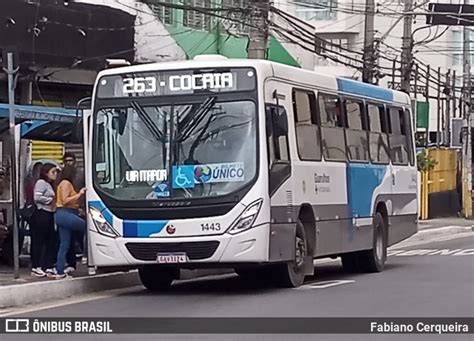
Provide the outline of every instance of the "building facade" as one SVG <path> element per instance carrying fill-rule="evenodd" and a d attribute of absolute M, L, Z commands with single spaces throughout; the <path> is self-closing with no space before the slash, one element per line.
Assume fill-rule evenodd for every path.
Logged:
<path fill-rule="evenodd" d="M 326 42 L 327 48 L 312 52 L 304 49 L 293 43 L 283 40 L 283 44 L 292 54 L 302 67 L 335 75 L 361 79 L 362 73 L 350 65 L 361 66 L 353 59 L 360 59 L 364 48 L 365 10 L 365 1 L 355 0 L 277 0 L 275 6 L 312 26 L 316 35 Z M 428 137 L 431 142 L 442 141 L 448 117 L 460 117 L 462 113 L 460 103 L 451 102 L 447 109 L 445 89 L 447 84 L 446 74 L 449 70 L 448 80 L 451 85 L 451 96 L 455 95 L 459 98 L 462 85 L 462 26 L 426 26 L 426 16 L 420 15 L 414 17 L 412 22 L 413 54 L 415 58 L 412 77 L 412 99 L 419 101 L 426 101 L 427 94 L 430 98 L 429 102 Z M 400 63 L 402 43 L 404 1 L 383 1 L 376 3 L 374 21 L 377 56 L 377 68 L 380 72 L 377 81 L 380 86 L 391 87 L 400 87 Z M 428 12 L 427 4 L 417 7 L 413 11 Z M 426 87 L 427 65 L 431 66 L 428 85 Z M 474 49 L 471 49 L 471 59 L 474 63 Z M 451 4 L 462 3 L 458 0 L 451 0 Z M 474 33 L 470 42 L 474 48 Z M 440 92 L 441 100 L 438 105 L 438 92 Z M 452 86 L 454 76 L 456 87 Z M 392 60 L 397 60 L 395 68 Z M 336 57 L 331 59 L 323 55 Z M 438 80 L 438 69 L 441 74 Z M 418 130 L 425 131 L 425 127 Z M 341 63 L 333 60 L 338 59 Z M 395 73 L 396 77 L 391 76 Z"/>

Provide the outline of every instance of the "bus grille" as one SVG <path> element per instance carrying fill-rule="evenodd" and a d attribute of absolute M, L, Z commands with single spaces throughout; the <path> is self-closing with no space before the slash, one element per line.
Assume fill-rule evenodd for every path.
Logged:
<path fill-rule="evenodd" d="M 202 242 L 192 242 L 170 243 L 125 243 L 128 250 L 135 259 L 146 261 L 154 261 L 157 257 L 157 253 L 162 253 L 185 252 L 190 260 L 198 260 L 212 257 L 219 245 L 219 241 L 206 241 Z"/>

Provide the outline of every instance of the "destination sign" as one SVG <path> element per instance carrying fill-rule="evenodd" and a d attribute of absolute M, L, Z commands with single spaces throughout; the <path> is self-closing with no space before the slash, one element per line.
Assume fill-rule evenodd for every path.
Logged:
<path fill-rule="evenodd" d="M 98 83 L 97 95 L 99 98 L 130 97 L 143 97 L 182 94 L 190 94 L 204 92 L 219 92 L 242 91 L 249 91 L 255 89 L 256 76 L 254 70 L 250 68 L 235 68 L 223 70 L 222 69 L 210 70 L 184 70 L 170 71 L 150 72 L 105 76 L 100 79 Z"/>

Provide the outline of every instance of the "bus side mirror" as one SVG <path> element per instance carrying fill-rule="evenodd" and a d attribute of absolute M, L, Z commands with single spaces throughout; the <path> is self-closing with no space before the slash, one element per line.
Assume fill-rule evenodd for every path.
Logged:
<path fill-rule="evenodd" d="M 123 135 L 126 126 L 128 114 L 120 112 L 118 116 L 114 116 L 113 118 L 112 125 L 113 123 L 113 128 L 119 132 L 119 135 Z"/>
<path fill-rule="evenodd" d="M 71 142 L 75 144 L 79 144 L 83 143 L 83 119 L 81 118 L 77 118 L 74 123 L 73 126 L 72 133 Z"/>
<path fill-rule="evenodd" d="M 277 136 L 286 136 L 288 133 L 288 122 L 287 118 L 286 111 L 281 108 L 276 108 L 272 109 L 272 119 L 274 123 L 274 134 Z"/>
<path fill-rule="evenodd" d="M 275 107 L 271 106 L 272 107 L 267 107 L 266 126 L 267 132 L 273 132 L 274 137 L 285 136 L 288 134 L 288 122 L 286 112 L 283 108 L 279 107 Z"/>

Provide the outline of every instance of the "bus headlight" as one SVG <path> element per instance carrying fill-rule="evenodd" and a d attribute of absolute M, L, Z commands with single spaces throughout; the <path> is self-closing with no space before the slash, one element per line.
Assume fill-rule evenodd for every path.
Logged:
<path fill-rule="evenodd" d="M 247 230 L 252 227 L 257 217 L 263 202 L 263 199 L 260 199 L 247 206 L 247 207 L 242 213 L 236 220 L 228 231 L 231 234 L 236 234 Z"/>
<path fill-rule="evenodd" d="M 89 213 L 94 224 L 99 233 L 113 238 L 117 237 L 119 235 L 106 220 L 98 209 L 91 207 L 89 207 Z"/>

